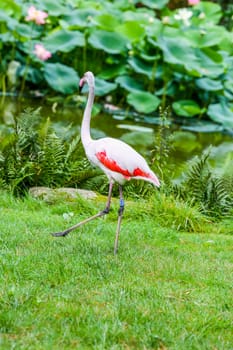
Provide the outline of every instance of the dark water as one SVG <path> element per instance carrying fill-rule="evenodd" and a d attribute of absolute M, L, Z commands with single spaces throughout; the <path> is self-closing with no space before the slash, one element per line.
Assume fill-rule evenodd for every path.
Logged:
<path fill-rule="evenodd" d="M 182 129 L 184 128 L 173 123 L 166 130 L 166 134 L 172 137 L 170 144 L 172 146 L 169 157 L 167 161 L 173 165 L 174 173 L 174 177 L 179 176 L 183 164 L 188 160 L 192 159 L 195 155 L 199 155 L 208 147 L 212 144 L 211 157 L 211 161 L 217 172 L 227 171 L 227 169 L 233 169 L 233 136 L 216 131 L 212 132 L 194 132 Z M 128 143 L 148 159 L 150 159 L 154 149 L 159 127 L 156 124 L 133 120 L 120 115 L 117 111 L 112 114 L 104 113 L 98 113 L 92 117 L 91 126 L 92 134 L 93 138 L 108 136 L 119 138 Z M 16 99 L 6 97 L 0 99 L 0 133 L 3 125 L 11 125 L 14 121 L 14 117 L 16 116 L 27 107 L 37 108 L 41 106 L 41 115 L 47 118 L 49 116 L 57 131 L 63 133 L 67 133 L 67 127 L 72 124 L 71 132 L 78 133 L 82 117 L 83 110 L 83 106 L 65 105 L 61 103 L 45 102 L 39 99 L 32 99 L 34 100 L 24 99 L 19 101 Z M 213 125 L 213 129 L 217 129 L 217 126 Z M 153 119 L 148 118 L 149 121 Z"/>

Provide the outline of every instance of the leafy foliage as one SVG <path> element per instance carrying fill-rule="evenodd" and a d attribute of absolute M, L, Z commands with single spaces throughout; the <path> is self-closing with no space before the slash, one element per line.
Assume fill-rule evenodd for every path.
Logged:
<path fill-rule="evenodd" d="M 172 149 L 172 136 L 170 132 L 169 118 L 170 116 L 170 111 L 167 107 L 163 112 L 160 108 L 160 123 L 154 144 L 154 148 L 152 151 L 152 160 L 153 166 L 157 168 L 159 177 L 162 181 L 168 185 L 170 183 L 171 173 L 171 168 L 168 163 L 169 155 Z"/>
<path fill-rule="evenodd" d="M 232 210 L 233 202 L 233 175 L 225 175 L 217 176 L 211 168 L 208 162 L 210 151 L 210 147 L 199 157 L 197 157 L 192 161 L 188 170 L 184 175 L 184 179 L 179 188 L 178 185 L 178 191 L 181 196 L 192 203 L 199 206 L 201 211 L 208 215 L 217 217 L 228 214 Z"/>
<path fill-rule="evenodd" d="M 55 133 L 49 119 L 43 122 L 38 109 L 34 111 L 28 109 L 19 116 L 15 123 L 14 128 L 10 136 L 4 138 L 4 142 L 1 143 L 0 174 L 2 185 L 7 186 L 13 191 L 17 193 L 25 190 L 32 186 L 44 185 L 53 187 L 62 186 L 75 186 L 79 183 L 85 182 L 85 180 L 96 175 L 96 171 L 91 169 L 88 163 L 84 161 L 84 156 L 82 147 L 80 141 L 79 135 L 74 138 L 69 142 L 64 140 Z"/>
<path fill-rule="evenodd" d="M 36 2 L 39 10 L 46 11 L 48 16 L 43 26 L 25 19 L 31 2 L 19 0 L 9 1 L 0 5 L 1 11 L 1 72 L 0 87 L 5 94 L 6 89 L 23 93 L 25 87 L 37 89 L 39 84 L 41 90 L 47 93 L 48 88 L 62 94 L 69 95 L 76 92 L 79 77 L 85 70 L 92 70 L 101 83 L 97 96 L 101 96 L 111 94 L 113 103 L 118 103 L 119 91 L 122 97 L 121 104 L 128 104 L 139 112 L 150 113 L 158 110 L 159 105 L 171 104 L 175 114 L 183 117 L 200 116 L 206 113 L 209 118 L 227 128 L 233 128 L 233 112 L 232 105 L 233 91 L 232 46 L 231 31 L 221 25 L 224 13 L 219 4 L 207 1 L 201 1 L 196 5 L 177 9 L 182 2 L 164 0 L 156 1 L 113 1 L 103 0 L 96 2 L 85 0 L 54 3 L 46 0 Z M 53 55 L 47 63 L 35 53 L 35 46 L 38 42 Z M 231 19 L 231 9 L 229 5 L 227 15 Z M 108 80 L 111 85 L 106 85 Z M 101 86 L 106 87 L 101 91 Z"/>

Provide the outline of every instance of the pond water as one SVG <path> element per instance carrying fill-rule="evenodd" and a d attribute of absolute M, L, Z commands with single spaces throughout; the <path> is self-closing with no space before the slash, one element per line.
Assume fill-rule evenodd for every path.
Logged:
<path fill-rule="evenodd" d="M 169 127 L 166 132 L 172 135 L 172 147 L 168 161 L 172 165 L 174 178 L 179 177 L 184 163 L 188 160 L 192 159 L 195 155 L 199 155 L 208 147 L 212 144 L 211 157 L 211 162 L 218 172 L 225 171 L 230 167 L 232 172 L 233 164 L 233 137 L 230 133 L 228 134 L 218 131 L 218 125 L 213 125 L 207 128 L 213 132 L 196 132 L 190 131 L 188 125 L 180 125 L 172 123 Z M 137 117 L 137 122 L 131 118 L 126 118 L 115 110 L 114 114 L 104 113 L 98 113 L 92 118 L 91 125 L 92 134 L 93 138 L 97 138 L 107 136 L 119 138 L 128 143 L 149 160 L 151 157 L 151 152 L 154 148 L 159 126 L 158 125 L 158 119 L 147 117 L 147 122 Z M 83 107 L 79 108 L 67 105 L 47 103 L 39 99 L 23 99 L 19 101 L 9 97 L 0 98 L 0 128 L 3 124 L 8 125 L 12 124 L 14 117 L 27 107 L 37 108 L 41 106 L 41 115 L 47 118 L 49 116 L 59 133 L 66 133 L 68 125 L 72 124 L 73 134 L 78 133 L 83 113 Z M 201 125 L 199 129 L 203 130 Z"/>

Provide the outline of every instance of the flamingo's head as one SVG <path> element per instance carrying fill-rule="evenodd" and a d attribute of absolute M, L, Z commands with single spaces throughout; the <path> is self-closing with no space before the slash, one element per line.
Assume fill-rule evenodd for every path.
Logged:
<path fill-rule="evenodd" d="M 80 79 L 79 86 L 80 92 L 81 90 L 85 84 L 86 83 L 87 83 L 89 87 L 94 87 L 95 83 L 95 79 L 93 73 L 89 71 L 85 73 L 84 76 Z"/>

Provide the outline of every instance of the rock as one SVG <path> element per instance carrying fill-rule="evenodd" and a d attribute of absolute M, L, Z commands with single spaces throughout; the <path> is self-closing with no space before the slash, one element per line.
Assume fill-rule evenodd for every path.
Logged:
<path fill-rule="evenodd" d="M 93 199 L 97 197 L 96 193 L 92 191 L 88 190 L 72 188 L 62 188 L 54 189 L 47 187 L 33 187 L 29 189 L 29 192 L 32 197 L 45 200 L 47 202 L 53 202 L 58 199 L 64 199 L 68 201 L 72 201 L 76 199 L 80 196 L 85 199 Z"/>

